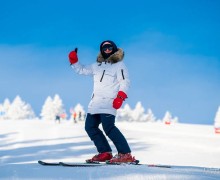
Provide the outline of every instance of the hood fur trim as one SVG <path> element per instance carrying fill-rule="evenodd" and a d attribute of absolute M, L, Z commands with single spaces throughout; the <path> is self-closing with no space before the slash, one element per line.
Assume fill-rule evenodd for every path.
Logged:
<path fill-rule="evenodd" d="M 116 63 L 123 60 L 124 54 L 124 53 L 123 49 L 119 48 L 118 47 L 118 51 L 117 51 L 108 58 L 106 59 L 104 59 L 100 51 L 99 55 L 98 53 L 97 62 L 100 63 L 105 62 L 109 62 L 113 64 L 114 63 Z"/>

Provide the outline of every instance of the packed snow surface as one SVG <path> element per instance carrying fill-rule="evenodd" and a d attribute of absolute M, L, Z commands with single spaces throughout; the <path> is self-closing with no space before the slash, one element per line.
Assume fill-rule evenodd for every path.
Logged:
<path fill-rule="evenodd" d="M 166 125 L 162 123 L 132 122 L 116 122 L 116 126 L 121 130 L 127 139 L 132 149 L 132 154 L 144 164 L 156 164 L 171 165 L 171 168 L 158 168 L 154 167 L 125 165 L 119 166 L 87 167 L 80 167 L 42 166 L 37 163 L 38 160 L 50 161 L 83 162 L 97 153 L 95 148 L 84 130 L 84 122 L 73 123 L 72 121 L 63 121 L 59 124 L 53 121 L 33 120 L 0 120 L 0 179 L 54 179 L 99 180 L 103 179 L 112 180 L 122 180 L 169 179 L 205 179 L 220 179 L 220 134 L 215 134 L 213 126 L 203 125 L 181 124 L 181 123 Z M 116 150 L 110 140 L 114 155 Z"/>

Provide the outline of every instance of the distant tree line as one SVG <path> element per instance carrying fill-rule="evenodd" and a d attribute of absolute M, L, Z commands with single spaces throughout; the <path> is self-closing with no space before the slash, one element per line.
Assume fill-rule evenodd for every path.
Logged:
<path fill-rule="evenodd" d="M 75 107 L 69 109 L 68 114 L 64 107 L 62 100 L 57 93 L 53 98 L 50 96 L 47 97 L 42 107 L 39 117 L 37 117 L 35 113 L 30 104 L 23 101 L 20 96 L 16 96 L 14 100 L 11 103 L 7 97 L 1 105 L 0 103 L 0 119 L 14 119 L 18 120 L 27 119 L 34 119 L 51 120 L 55 120 L 58 116 L 62 119 L 74 119 L 79 118 L 83 120 L 86 114 L 85 110 L 84 110 L 83 106 L 78 103 Z M 165 112 L 163 119 L 157 119 L 153 113 L 152 109 L 147 109 L 146 113 L 145 110 L 141 103 L 142 102 L 138 102 L 133 110 L 127 103 L 124 107 L 118 110 L 116 117 L 118 121 L 139 122 L 163 122 L 167 124 L 174 123 L 178 122 L 178 117 L 173 117 L 169 111 Z"/>

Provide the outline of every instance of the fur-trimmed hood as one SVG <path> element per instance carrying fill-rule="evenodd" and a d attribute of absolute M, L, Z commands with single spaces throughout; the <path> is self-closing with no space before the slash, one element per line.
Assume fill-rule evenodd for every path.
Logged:
<path fill-rule="evenodd" d="M 116 63 L 123 60 L 124 54 L 124 53 L 123 49 L 119 48 L 118 47 L 118 51 L 117 51 L 109 57 L 106 59 L 104 59 L 100 51 L 99 55 L 98 53 L 97 62 L 100 63 L 105 62 L 109 62 L 113 64 L 114 63 Z"/>

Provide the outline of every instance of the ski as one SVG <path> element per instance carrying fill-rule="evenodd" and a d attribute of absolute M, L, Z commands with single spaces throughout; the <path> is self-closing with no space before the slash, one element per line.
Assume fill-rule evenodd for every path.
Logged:
<path fill-rule="evenodd" d="M 40 165 L 47 166 L 58 166 L 61 164 L 58 162 L 47 162 L 39 160 L 38 162 Z"/>
<path fill-rule="evenodd" d="M 64 166 L 75 167 L 91 167 L 104 166 L 119 165 L 138 165 L 139 161 L 132 162 L 126 163 L 113 163 L 103 162 L 99 162 L 93 161 L 95 162 L 78 163 L 62 162 L 60 162 L 60 165 Z"/>
<path fill-rule="evenodd" d="M 40 160 L 37 162 L 41 165 L 46 166 L 62 166 L 77 167 L 92 167 L 99 166 L 108 165 L 104 163 L 94 163 L 96 162 L 92 163 L 87 163 L 77 162 L 79 163 L 75 162 L 74 163 L 68 162 L 48 162 Z"/>
<path fill-rule="evenodd" d="M 40 165 L 47 166 L 58 166 L 75 167 L 90 167 L 107 166 L 111 166 L 116 165 L 120 166 L 121 164 L 121 166 L 126 165 L 136 165 L 149 167 L 166 168 L 170 168 L 172 167 L 168 165 L 152 164 L 139 164 L 139 162 L 137 159 L 135 162 L 127 163 L 113 163 L 105 162 L 107 163 L 103 162 L 84 162 L 86 163 L 80 162 L 48 162 L 39 160 L 38 162 Z"/>
<path fill-rule="evenodd" d="M 141 165 L 145 165 L 149 167 L 153 167 L 162 168 L 171 168 L 171 166 L 170 165 L 166 165 L 154 164 L 139 164 Z"/>
<path fill-rule="evenodd" d="M 79 163 L 73 162 L 75 163 L 67 162 L 62 162 L 58 163 L 62 166 L 71 167 L 94 167 L 101 166 L 105 166 L 108 164 L 102 163 Z"/>

